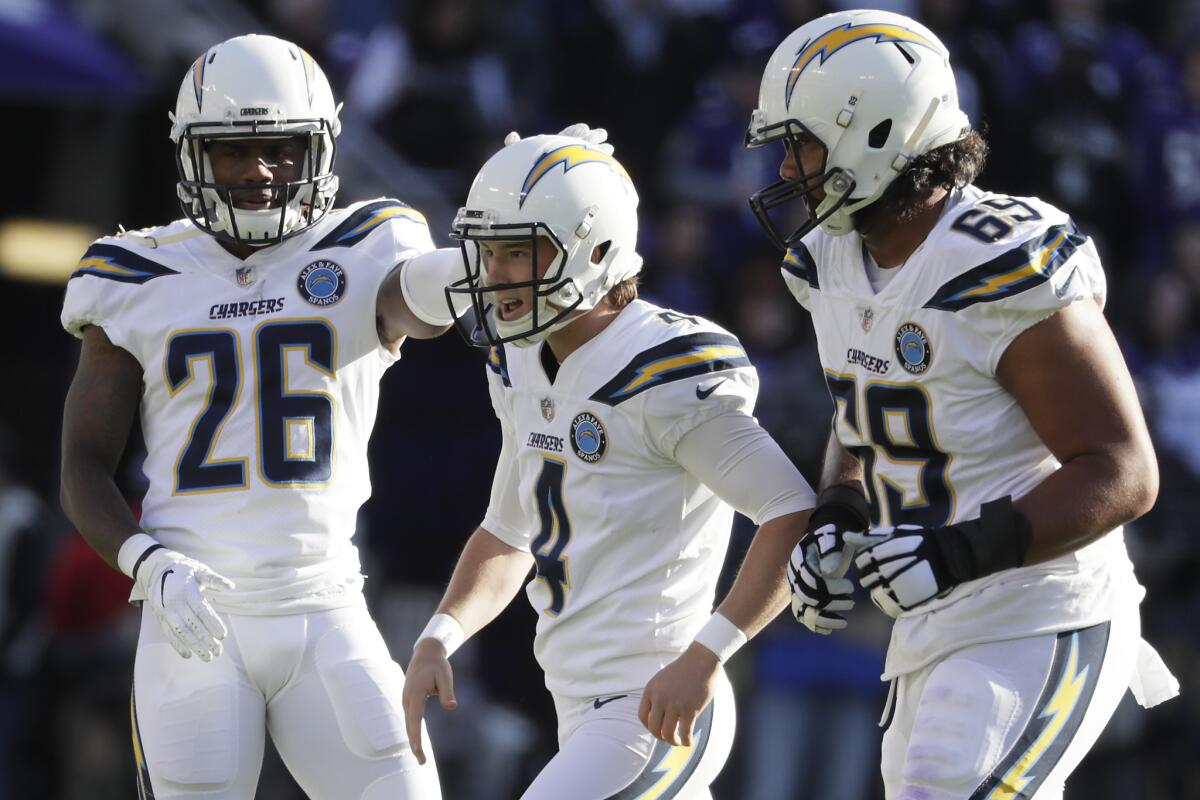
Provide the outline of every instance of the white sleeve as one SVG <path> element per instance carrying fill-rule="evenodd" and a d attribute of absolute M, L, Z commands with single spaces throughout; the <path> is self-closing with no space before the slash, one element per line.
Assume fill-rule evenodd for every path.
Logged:
<path fill-rule="evenodd" d="M 92 325 L 102 328 L 112 344 L 129 352 L 140 360 L 135 331 L 138 315 L 130 310 L 139 291 L 143 291 L 144 281 L 125 282 L 117 278 L 107 279 L 102 269 L 98 274 L 89 266 L 93 260 L 108 264 L 114 261 L 123 262 L 132 258 L 130 270 L 158 269 L 168 273 L 173 271 L 140 256 L 113 237 L 106 237 L 93 243 L 80 260 L 79 267 L 67 282 L 60 320 L 65 330 L 79 338 L 83 338 L 83 328 Z"/>
<path fill-rule="evenodd" d="M 758 384 L 757 374 L 753 367 L 744 366 L 674 381 L 646 392 L 642 414 L 646 435 L 652 448 L 666 459 L 674 459 L 678 444 L 687 433 L 708 421 L 721 415 L 735 413 L 751 416 L 757 395 Z"/>
<path fill-rule="evenodd" d="M 489 378 L 489 385 L 502 431 L 502 447 L 496 465 L 488 508 L 481 526 L 506 544 L 518 549 L 529 550 L 533 535 L 533 530 L 521 506 L 519 496 L 520 477 L 516 457 L 515 435 L 501 408 L 496 382 Z"/>
<path fill-rule="evenodd" d="M 995 273 L 972 274 L 991 265 L 980 266 L 943 287 L 926 306 L 945 308 L 953 312 L 979 340 L 977 367 L 985 374 L 994 376 L 1004 353 L 1017 337 L 1041 321 L 1080 300 L 1093 300 L 1104 306 L 1106 287 L 1103 268 L 1093 242 L 1070 227 L 1068 222 L 1045 230 L 1013 250 L 1024 258 L 1003 266 Z"/>
<path fill-rule="evenodd" d="M 450 315 L 445 289 L 451 284 L 464 279 L 466 275 L 462 250 L 458 248 L 442 248 L 415 256 L 402 264 L 400 278 L 402 294 L 408 307 L 414 315 L 427 324 L 439 326 L 451 324 L 454 320 Z M 450 294 L 450 298 L 455 304 L 455 314 L 463 314 L 471 304 L 467 294 Z"/>
<path fill-rule="evenodd" d="M 680 465 L 736 510 L 760 525 L 782 515 L 813 508 L 815 504 L 815 493 L 777 443 L 749 414 L 733 412 L 719 415 L 692 429 L 682 437 L 675 450 L 675 457 Z"/>

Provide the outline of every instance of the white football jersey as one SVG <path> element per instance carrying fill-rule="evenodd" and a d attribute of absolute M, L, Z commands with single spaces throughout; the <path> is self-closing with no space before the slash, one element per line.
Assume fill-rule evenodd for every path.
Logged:
<path fill-rule="evenodd" d="M 530 550 L 536 559 L 537 573 L 526 589 L 538 616 L 534 653 L 545 672 L 547 687 L 557 696 L 583 698 L 641 689 L 657 671 L 680 655 L 709 617 L 730 534 L 733 510 L 674 460 L 675 447 L 687 432 L 723 413 L 752 413 L 758 378 L 738 340 L 711 322 L 638 301 L 625 308 L 611 324 L 565 359 L 552 383 L 541 361 L 541 345 L 523 348 L 507 345 L 492 350 L 488 364 L 490 393 L 503 431 L 504 447 L 491 502 L 482 527 L 513 547 Z"/>
<path fill-rule="evenodd" d="M 147 452 L 143 469 L 150 483 L 143 504 L 142 526 L 166 546 L 200 561 L 236 583 L 236 589 L 210 594 L 216 608 L 241 613 L 292 613 L 352 603 L 362 584 L 357 550 L 351 543 L 359 507 L 370 494 L 366 449 L 377 411 L 379 379 L 397 356 L 380 343 L 376 327 L 377 288 L 396 263 L 433 248 L 423 215 L 394 199 L 377 199 L 332 212 L 310 229 L 240 261 L 189 221 L 101 239 L 90 246 L 68 284 L 61 323 L 77 337 L 86 325 L 102 326 L 111 342 L 132 354 L 144 369 L 140 416 Z"/>
<path fill-rule="evenodd" d="M 997 380 L 996 368 L 1007 347 L 1020 333 L 1069 304 L 1085 298 L 1103 302 L 1107 285 L 1095 248 L 1063 212 L 1038 199 L 991 194 L 970 185 L 952 194 L 937 225 L 888 283 L 875 293 L 867 275 L 862 239 L 855 233 L 835 238 L 815 229 L 785 259 L 782 271 L 789 289 L 812 315 L 828 388 L 835 403 L 837 438 L 862 464 L 875 526 L 911 524 L 939 526 L 978 517 L 983 503 L 1008 495 L 1020 498 L 1061 466 L 1035 432 L 1019 405 Z M 947 595 L 903 615 L 894 628 L 884 677 L 912 671 L 965 644 L 1081 627 L 1109 619 L 1118 604 L 1139 591 L 1119 528 L 1069 556 L 1023 568 L 1003 571 L 957 587 Z"/>

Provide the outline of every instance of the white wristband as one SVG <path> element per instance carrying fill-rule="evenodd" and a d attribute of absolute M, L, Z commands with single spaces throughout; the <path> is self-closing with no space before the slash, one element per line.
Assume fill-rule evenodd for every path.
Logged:
<path fill-rule="evenodd" d="M 414 649 L 424 639 L 434 639 L 441 642 L 445 648 L 447 658 L 455 652 L 464 642 L 466 638 L 465 632 L 461 625 L 453 616 L 443 613 L 437 613 L 429 621 L 414 644 Z"/>
<path fill-rule="evenodd" d="M 117 556 L 117 565 L 123 573 L 132 578 L 136 578 L 135 572 L 146 554 L 152 549 L 162 548 L 161 544 L 147 533 L 137 532 L 125 540 L 120 549 Z"/>
<path fill-rule="evenodd" d="M 401 265 L 400 284 L 405 303 L 413 314 L 427 324 L 441 326 L 454 322 L 447 304 L 445 288 L 452 283 L 463 280 L 466 275 L 461 248 L 443 248 L 416 256 Z M 463 313 L 470 305 L 470 297 L 465 294 L 451 294 L 457 314 Z"/>
<path fill-rule="evenodd" d="M 719 613 L 715 613 L 696 635 L 694 640 L 714 653 L 722 663 L 726 662 L 738 649 L 748 641 L 746 634 L 726 617 Z"/>

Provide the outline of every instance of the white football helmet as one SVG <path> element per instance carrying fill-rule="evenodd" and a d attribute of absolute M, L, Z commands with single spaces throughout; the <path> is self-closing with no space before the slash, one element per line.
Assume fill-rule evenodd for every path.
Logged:
<path fill-rule="evenodd" d="M 785 250 L 818 225 L 830 235 L 842 235 L 853 229 L 852 214 L 878 199 L 887 187 L 919 155 L 962 138 L 970 129 L 968 118 L 958 105 L 957 89 L 947 49 L 928 28 L 905 16 L 880 10 L 852 10 L 825 15 L 798 28 L 777 47 L 763 74 L 758 106 L 752 113 L 745 144 L 755 148 L 781 139 L 799 163 L 798 139 L 815 138 L 826 150 L 823 168 L 796 181 L 781 180 L 755 193 L 749 201 L 772 241 Z M 783 203 L 801 198 L 808 217 L 788 235 L 769 213 Z M 826 196 L 818 201 L 810 195 L 820 187 Z"/>
<path fill-rule="evenodd" d="M 495 345 L 508 341 L 520 346 L 534 344 L 579 317 L 574 312 L 592 310 L 614 285 L 641 272 L 642 260 L 636 251 L 638 195 L 625 169 L 612 155 L 578 137 L 540 135 L 513 142 L 492 156 L 479 171 L 471 187 L 466 205 L 457 212 L 450 235 L 461 242 L 467 277 L 446 290 L 451 294 L 469 294 L 474 311 L 475 328 L 469 336 L 473 343 Z M 529 281 L 487 285 L 487 266 L 473 241 L 530 239 L 531 272 Z M 533 287 L 534 307 L 519 319 L 504 321 L 493 313 L 496 290 Z M 536 268 L 538 237 L 549 238 L 558 253 L 543 277 L 538 277 Z M 592 255 L 598 246 L 603 255 L 595 262 Z"/>
<path fill-rule="evenodd" d="M 246 34 L 215 45 L 194 62 L 182 82 L 172 118 L 171 138 L 176 144 L 177 167 L 180 177 L 177 190 L 183 210 L 196 225 L 220 239 L 259 246 L 274 244 L 315 224 L 332 206 L 339 183 L 333 172 L 336 137 L 340 131 L 338 113 L 328 81 L 312 57 L 296 45 L 271 36 Z M 217 139 L 283 138 L 304 136 L 306 147 L 300 180 L 257 185 L 216 183 L 206 147 Z M 273 190 L 278 206 L 262 210 L 234 208 L 231 191 L 250 188 Z"/>

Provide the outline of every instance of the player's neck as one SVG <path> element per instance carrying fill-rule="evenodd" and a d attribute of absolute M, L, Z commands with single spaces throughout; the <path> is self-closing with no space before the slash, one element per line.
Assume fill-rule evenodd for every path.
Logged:
<path fill-rule="evenodd" d="M 229 242 L 224 240 L 218 239 L 218 243 L 228 252 L 240 260 L 244 260 L 263 248 L 257 247 L 241 243 Z"/>
<path fill-rule="evenodd" d="M 949 196 L 949 191 L 939 186 L 924 201 L 921 210 L 908 220 L 881 220 L 862 236 L 865 246 L 877 265 L 883 269 L 901 267 L 924 241 L 937 222 Z"/>
<path fill-rule="evenodd" d="M 615 320 L 620 311 L 612 306 L 606 297 L 596 306 L 565 327 L 549 335 L 546 340 L 556 360 L 561 364 L 573 352 L 596 336 Z"/>

